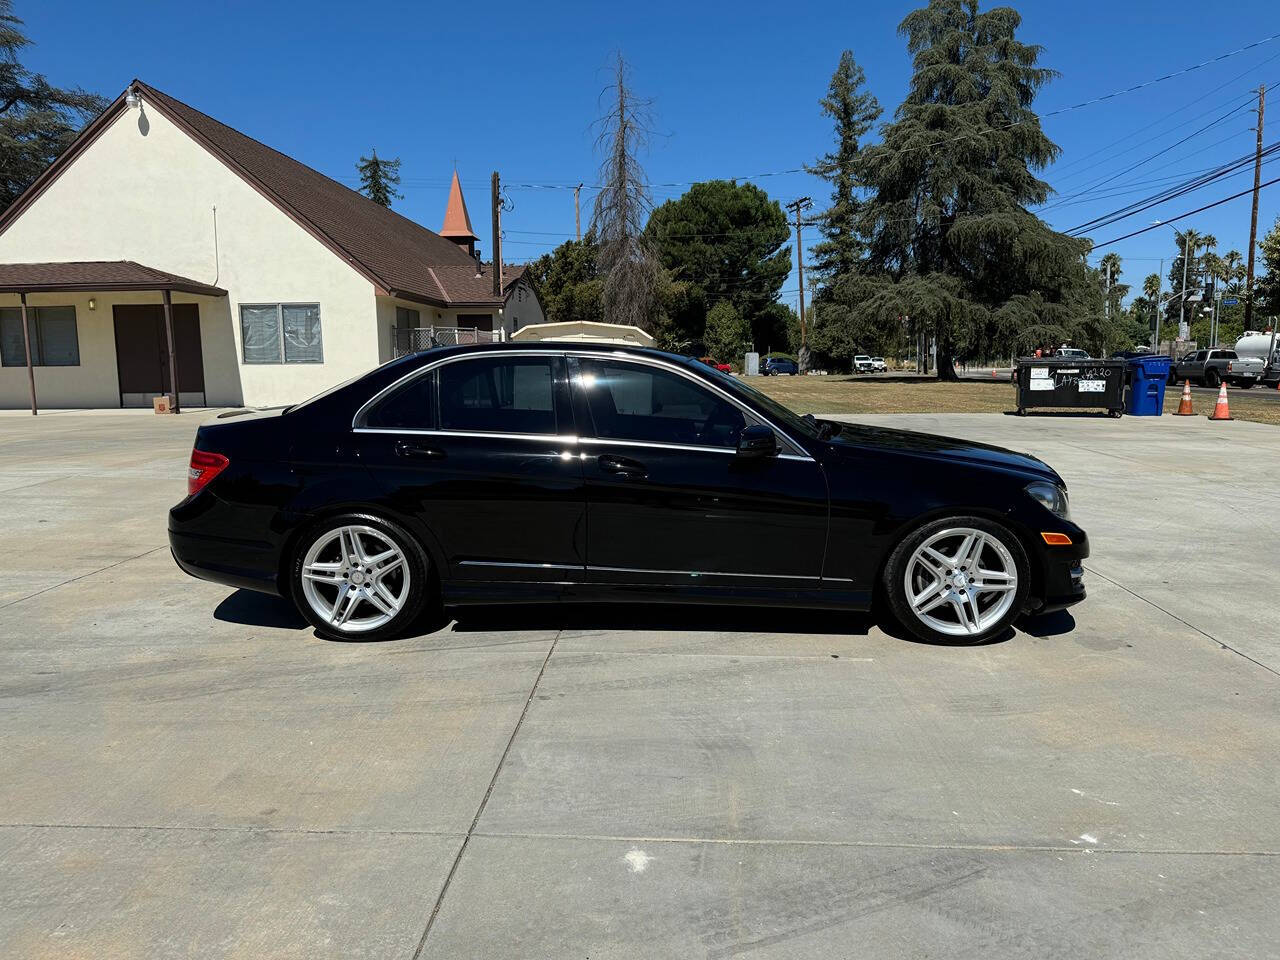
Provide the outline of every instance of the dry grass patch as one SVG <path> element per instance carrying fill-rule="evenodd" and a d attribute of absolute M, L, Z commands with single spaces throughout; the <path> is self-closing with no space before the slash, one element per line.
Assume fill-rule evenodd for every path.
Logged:
<path fill-rule="evenodd" d="M 1014 387 L 1007 379 L 977 380 L 948 383 L 927 380 L 900 382 L 839 375 L 795 377 L 756 377 L 749 380 L 750 384 L 799 413 L 881 414 L 900 413 L 1004 413 L 1015 409 Z M 1264 396 L 1262 387 L 1247 391 L 1229 388 L 1231 413 L 1238 419 L 1280 425 L 1280 397 Z M 1196 414 L 1207 415 L 1213 408 L 1213 399 L 1198 393 L 1195 398 Z M 1170 386 L 1166 393 L 1166 414 L 1176 411 L 1181 393 Z"/>

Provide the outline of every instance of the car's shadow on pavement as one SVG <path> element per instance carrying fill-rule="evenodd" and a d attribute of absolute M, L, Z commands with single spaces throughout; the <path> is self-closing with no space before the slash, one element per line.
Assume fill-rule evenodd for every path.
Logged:
<path fill-rule="evenodd" d="M 293 604 L 283 598 L 253 591 L 240 589 L 227 596 L 214 610 L 214 618 L 223 622 L 281 629 L 303 629 L 309 626 L 308 622 L 299 614 Z"/>
<path fill-rule="evenodd" d="M 574 631 L 588 630 L 803 634 L 868 635 L 873 626 L 899 641 L 930 645 L 904 630 L 893 618 L 878 610 L 871 613 L 735 606 L 644 604 L 551 604 L 453 608 L 417 623 L 402 639 L 425 638 L 445 630 L 460 633 L 555 630 Z M 214 610 L 214 618 L 224 622 L 279 629 L 306 630 L 310 626 L 288 600 L 248 590 L 237 590 L 226 597 Z M 1068 611 L 1061 612 L 1021 619 L 1017 625 L 1024 633 L 1041 638 L 1069 633 L 1076 625 Z M 998 645 L 1016 637 L 1016 631 L 1007 629 L 982 642 L 980 646 Z"/>

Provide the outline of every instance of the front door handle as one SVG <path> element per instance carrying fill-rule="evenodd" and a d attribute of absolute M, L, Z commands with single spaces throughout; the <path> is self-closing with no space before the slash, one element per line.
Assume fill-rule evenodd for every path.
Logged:
<path fill-rule="evenodd" d="M 401 440 L 395 443 L 394 449 L 397 456 L 410 459 L 431 459 L 435 460 L 444 459 L 446 455 L 444 450 L 435 446 Z"/>
<path fill-rule="evenodd" d="M 609 455 L 603 455 L 598 458 L 598 464 L 604 472 L 631 478 L 644 478 L 647 472 L 645 466 L 640 462 L 624 457 Z"/>

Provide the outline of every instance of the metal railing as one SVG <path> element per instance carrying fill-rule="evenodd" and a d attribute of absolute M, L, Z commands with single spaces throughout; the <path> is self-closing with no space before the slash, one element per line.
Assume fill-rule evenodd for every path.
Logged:
<path fill-rule="evenodd" d="M 453 327 L 434 326 L 430 327 L 393 328 L 393 356 L 397 358 L 429 349 L 433 347 L 495 342 L 501 338 L 499 332 L 479 329 L 475 327 Z"/>

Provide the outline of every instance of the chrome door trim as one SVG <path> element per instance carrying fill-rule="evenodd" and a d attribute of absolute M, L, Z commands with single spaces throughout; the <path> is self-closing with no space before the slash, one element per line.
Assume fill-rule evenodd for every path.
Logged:
<path fill-rule="evenodd" d="M 571 570 L 582 571 L 586 567 L 581 564 L 567 564 L 520 562 L 509 562 L 466 560 L 458 562 L 458 566 L 472 566 L 529 569 Z"/>
<path fill-rule="evenodd" d="M 440 430 L 424 428 L 381 428 L 357 427 L 351 432 L 364 434 L 407 435 L 419 435 L 444 437 L 545 441 L 576 446 L 580 440 L 576 435 L 554 434 L 534 434 L 447 430 Z"/>
<path fill-rule="evenodd" d="M 667 570 L 587 565 L 587 571 L 661 575 L 670 575 L 696 577 L 725 577 L 816 581 L 821 580 L 821 576 L 805 575 L 787 575 L 735 572 L 690 571 L 686 570 Z"/>

